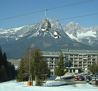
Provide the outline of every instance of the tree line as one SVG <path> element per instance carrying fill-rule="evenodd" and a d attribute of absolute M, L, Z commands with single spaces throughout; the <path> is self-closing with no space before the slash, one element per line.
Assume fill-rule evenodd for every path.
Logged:
<path fill-rule="evenodd" d="M 40 49 L 31 49 L 33 48 L 29 49 L 28 51 L 21 60 L 18 71 L 17 76 L 17 81 L 28 81 L 29 79 L 34 80 L 36 81 L 36 85 L 41 85 L 40 82 L 45 80 L 46 78 L 50 76 L 50 68 L 49 70 L 48 65 L 44 57 L 43 57 L 41 52 Z M 67 58 L 65 62 L 64 60 L 64 56 L 62 52 L 61 51 L 58 59 L 54 70 L 55 74 L 55 76 L 60 76 L 60 77 L 67 73 L 66 67 L 70 67 L 72 66 L 72 62 L 71 60 L 67 60 Z M 98 72 L 98 65 L 97 65 L 93 64 L 95 65 L 90 66 L 89 70 L 94 74 L 94 73 Z"/>
<path fill-rule="evenodd" d="M 0 49 L 0 82 L 11 80 L 15 78 L 16 73 L 15 68 L 13 64 L 10 64 L 12 63 L 7 61 L 7 57 L 5 51 L 3 54 L 1 47 Z"/>
<path fill-rule="evenodd" d="M 29 49 L 28 51 L 21 60 L 18 71 L 16 80 L 19 81 L 29 81 L 27 80 L 31 79 L 36 81 L 36 85 L 40 85 L 39 83 L 44 80 L 48 78 L 46 77 L 50 77 L 50 70 L 47 63 L 46 59 L 42 56 L 42 51 L 41 53 L 40 49 L 31 49 L 33 48 Z M 56 63 L 55 70 L 54 68 L 55 76 L 63 76 L 66 72 L 66 67 L 70 67 L 72 65 L 71 61 L 68 61 L 64 62 L 64 56 L 62 52 L 61 51 L 58 59 Z"/>

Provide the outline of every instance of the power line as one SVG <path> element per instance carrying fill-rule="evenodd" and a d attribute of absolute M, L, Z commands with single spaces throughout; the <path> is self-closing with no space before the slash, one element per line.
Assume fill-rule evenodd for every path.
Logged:
<path fill-rule="evenodd" d="M 66 7 L 79 5 L 92 2 L 93 1 L 95 0 L 81 0 L 81 1 L 73 3 L 68 4 L 64 4 L 60 6 L 54 7 L 46 10 L 50 11 L 55 10 L 61 8 L 65 8 Z"/>
<path fill-rule="evenodd" d="M 6 21 L 7 20 L 19 18 L 29 16 L 34 14 L 43 12 L 47 10 L 48 11 L 50 11 L 62 8 L 70 6 L 80 5 L 81 4 L 88 3 L 93 1 L 95 0 L 83 0 L 78 2 L 67 4 L 66 4 L 59 6 L 51 8 L 43 9 L 38 10 L 27 13 L 22 14 L 14 16 L 7 17 L 5 18 L 1 18 L 0 21 Z"/>
<path fill-rule="evenodd" d="M 66 20 L 71 19 L 80 18 L 90 16 L 98 15 L 98 12 L 93 12 L 95 13 L 90 13 L 82 15 L 69 17 L 59 19 L 61 20 L 68 19 Z"/>

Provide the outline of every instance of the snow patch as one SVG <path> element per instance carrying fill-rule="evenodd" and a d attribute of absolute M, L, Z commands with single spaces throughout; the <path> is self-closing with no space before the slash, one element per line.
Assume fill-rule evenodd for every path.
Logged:
<path fill-rule="evenodd" d="M 9 32 L 7 31 L 1 31 L 0 34 L 7 34 Z"/>
<path fill-rule="evenodd" d="M 11 29 L 14 30 L 16 33 L 19 29 L 20 30 L 25 26 L 21 26 L 23 27 L 13 28 Z"/>
<path fill-rule="evenodd" d="M 79 42 L 81 41 L 76 37 L 72 35 L 74 34 L 69 34 L 67 31 L 66 33 L 70 38 Z"/>
<path fill-rule="evenodd" d="M 98 31 L 98 27 L 97 26 L 95 27 L 83 27 L 81 26 L 77 23 L 73 22 L 69 22 L 69 23 L 65 25 L 64 30 L 67 35 L 72 39 L 76 40 L 77 41 L 85 44 L 85 43 L 90 45 L 94 44 L 97 39 L 98 41 L 98 33 L 97 35 Z"/>
<path fill-rule="evenodd" d="M 96 38 L 96 32 L 94 31 L 86 31 L 88 32 L 77 33 L 77 37 L 80 39 L 87 37 L 92 37 Z"/>

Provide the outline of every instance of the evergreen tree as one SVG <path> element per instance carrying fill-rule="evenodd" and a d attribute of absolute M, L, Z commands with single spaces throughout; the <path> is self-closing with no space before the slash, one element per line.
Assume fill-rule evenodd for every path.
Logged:
<path fill-rule="evenodd" d="M 36 49 L 34 50 L 30 49 L 28 53 L 27 51 L 27 53 L 21 61 L 20 64 L 18 71 L 17 78 L 18 81 L 21 81 L 28 80 L 30 75 L 32 75 L 32 79 L 34 80 L 35 78 L 36 84 L 37 85 L 39 85 L 39 83 L 42 79 L 43 77 L 41 76 L 44 76 L 49 73 L 48 65 L 47 64 L 45 60 L 43 59 L 42 54 L 40 50 L 41 49 Z"/>
<path fill-rule="evenodd" d="M 46 62 L 46 60 L 45 62 L 42 56 L 42 54 L 40 50 L 41 49 L 35 49 L 34 53 L 33 53 L 34 67 L 34 72 L 36 84 L 37 85 L 41 84 L 39 83 L 41 79 L 40 77 L 45 77 L 46 74 L 47 76 L 49 69 L 48 71 L 48 66 Z"/>
<path fill-rule="evenodd" d="M 27 81 L 29 76 L 29 73 L 28 60 L 26 56 L 25 57 L 21 59 L 19 67 L 17 74 L 17 81 Z"/>
<path fill-rule="evenodd" d="M 65 71 L 64 58 L 62 51 L 61 53 L 60 51 L 60 54 L 59 59 L 55 68 L 55 75 L 58 76 L 63 76 L 65 73 L 64 69 Z"/>
<path fill-rule="evenodd" d="M 72 61 L 71 60 L 67 60 L 66 58 L 65 65 L 67 67 L 71 67 L 72 65 Z"/>
<path fill-rule="evenodd" d="M 15 69 L 14 65 L 12 65 L 9 61 L 8 63 L 6 53 L 2 53 L 2 49 L 0 47 L 0 82 L 10 80 L 15 78 Z"/>
<path fill-rule="evenodd" d="M 2 65 L 0 69 L 0 82 L 6 81 L 7 79 L 7 75 L 6 68 Z"/>
<path fill-rule="evenodd" d="M 7 62 L 8 64 L 7 59 L 6 53 L 5 53 L 2 55 L 3 59 L 3 63 L 7 69 Z"/>
<path fill-rule="evenodd" d="M 3 60 L 2 62 L 3 59 L 2 54 L 3 56 L 2 51 L 1 47 L 0 46 L 0 66 L 3 65 Z"/>
<path fill-rule="evenodd" d="M 93 73 L 91 74 L 95 74 L 98 73 L 98 64 L 92 64 L 89 68 L 89 70 Z"/>

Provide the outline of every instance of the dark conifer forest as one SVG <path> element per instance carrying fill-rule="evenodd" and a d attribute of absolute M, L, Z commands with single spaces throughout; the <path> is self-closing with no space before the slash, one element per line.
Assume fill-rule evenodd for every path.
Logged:
<path fill-rule="evenodd" d="M 7 56 L 5 52 L 3 54 L 1 47 L 0 50 L 0 82 L 2 82 L 14 79 L 15 77 L 16 72 L 15 69 L 14 65 L 7 61 Z"/>

